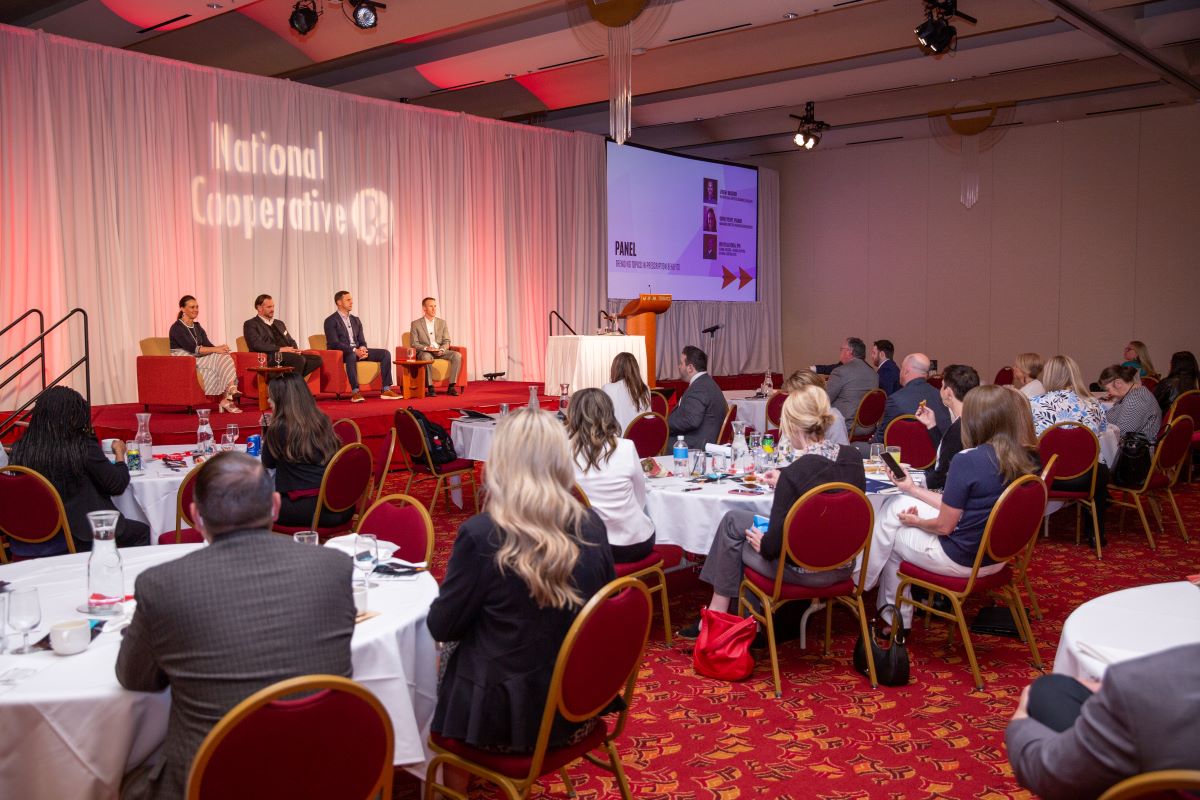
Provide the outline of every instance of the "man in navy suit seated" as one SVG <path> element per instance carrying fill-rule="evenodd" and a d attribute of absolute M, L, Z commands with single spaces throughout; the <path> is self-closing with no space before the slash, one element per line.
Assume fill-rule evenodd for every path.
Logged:
<path fill-rule="evenodd" d="M 363 402 L 364 398 L 359 391 L 357 365 L 358 361 L 373 361 L 379 363 L 383 390 L 380 398 L 387 400 L 401 399 L 402 395 L 392 390 L 391 365 L 391 356 L 386 349 L 367 347 L 361 320 L 351 314 L 353 299 L 349 291 L 341 290 L 333 295 L 338 310 L 325 319 L 324 326 L 327 348 L 342 351 L 348 379 L 352 390 L 351 402 Z"/>
<path fill-rule="evenodd" d="M 868 361 L 876 368 L 879 388 L 883 390 L 889 396 L 900 388 L 900 369 L 893 360 L 895 348 L 891 341 L 886 339 L 874 341 L 868 353 Z"/>

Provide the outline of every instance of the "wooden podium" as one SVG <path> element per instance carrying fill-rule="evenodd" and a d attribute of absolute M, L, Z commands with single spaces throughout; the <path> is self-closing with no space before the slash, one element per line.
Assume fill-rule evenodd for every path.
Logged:
<path fill-rule="evenodd" d="M 618 313 L 618 318 L 626 320 L 626 334 L 645 336 L 647 384 L 652 388 L 656 387 L 656 315 L 663 313 L 670 307 L 672 299 L 670 294 L 643 294 L 630 302 Z"/>

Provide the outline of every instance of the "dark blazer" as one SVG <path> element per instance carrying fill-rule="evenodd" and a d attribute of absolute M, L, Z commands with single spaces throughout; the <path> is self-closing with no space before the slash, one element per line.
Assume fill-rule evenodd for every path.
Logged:
<path fill-rule="evenodd" d="M 257 315 L 243 323 L 243 336 L 250 352 L 269 353 L 277 352 L 281 347 L 298 348 L 297 342 L 289 334 L 282 320 L 274 319 L 269 327 Z"/>
<path fill-rule="evenodd" d="M 953 421 L 943 435 L 936 426 L 928 431 L 937 453 L 937 457 L 934 468 L 926 473 L 926 487 L 933 490 L 939 490 L 944 488 L 951 462 L 955 455 L 963 450 L 963 445 L 961 435 L 961 418 Z"/>
<path fill-rule="evenodd" d="M 915 414 L 922 399 L 934 413 L 937 429 L 944 435 L 950 424 L 949 411 L 941 399 L 939 390 L 929 384 L 925 378 L 915 378 L 888 397 L 883 418 L 875 433 L 874 441 L 883 442 L 887 426 L 893 419 L 902 415 Z"/>
<path fill-rule="evenodd" d="M 1081 713 L 1071 728 L 1059 733 L 1031 717 L 1011 722 L 1005 732 L 1008 754 L 1018 782 L 1045 800 L 1094 798 L 1119 781 L 1139 773 L 1169 769 L 1200 769 L 1200 723 L 1195 712 L 1200 706 L 1200 644 L 1190 644 L 1108 666 L 1100 689 L 1083 703 Z"/>
<path fill-rule="evenodd" d="M 696 377 L 682 395 L 675 409 L 668 418 L 670 436 L 684 435 L 689 448 L 702 449 L 709 443 L 717 442 L 728 406 L 723 394 L 709 373 L 703 372 Z"/>
<path fill-rule="evenodd" d="M 533 750 L 558 651 L 579 610 L 538 608 L 524 582 L 511 571 L 500 573 L 495 557 L 501 541 L 491 517 L 485 513 L 470 518 L 459 529 L 438 598 L 431 605 L 426 623 L 435 640 L 458 643 L 446 666 L 431 727 L 433 731 L 477 745 L 503 745 L 519 753 Z M 583 544 L 571 578 L 585 602 L 616 576 L 604 525 L 594 511 L 590 510 L 581 531 Z M 550 741 L 563 742 L 575 727 L 559 718 Z"/>
<path fill-rule="evenodd" d="M 123 638 L 116 665 L 117 678 L 123 687 L 137 691 L 171 690 L 171 708 L 161 767 L 152 781 L 154 798 L 182 798 L 188 771 L 197 749 L 213 725 L 238 703 L 262 688 L 284 679 L 309 674 L 352 675 L 350 646 L 356 620 L 352 594 L 352 561 L 343 553 L 327 548 L 301 547 L 268 531 L 251 529 L 218 535 L 210 546 L 141 573 L 135 583 L 138 608 Z"/>
<path fill-rule="evenodd" d="M 878 384 L 879 388 L 890 396 L 900 388 L 900 371 L 898 366 L 892 359 L 887 359 L 877 368 Z"/>
<path fill-rule="evenodd" d="M 775 489 L 768 530 L 761 542 L 760 555 L 769 561 L 777 561 L 783 549 L 784 523 L 788 513 L 795 502 L 807 491 L 821 484 L 835 482 L 845 482 L 865 491 L 865 474 L 862 456 L 854 446 L 841 445 L 836 461 L 814 454 L 803 455 L 781 470 Z"/>
<path fill-rule="evenodd" d="M 356 342 L 356 345 L 349 341 L 345 325 L 342 320 L 340 313 L 335 312 L 324 320 L 324 330 L 326 337 L 326 342 L 329 349 L 340 350 L 344 353 L 350 352 L 357 346 L 368 347 L 363 331 L 361 320 L 357 316 L 349 315 L 351 325 Z"/>
<path fill-rule="evenodd" d="M 198 322 L 194 322 L 191 330 L 183 324 L 180 318 L 169 328 L 169 343 L 171 349 L 181 349 L 193 354 L 197 352 L 198 346 L 210 347 L 214 346 L 204 329 Z"/>

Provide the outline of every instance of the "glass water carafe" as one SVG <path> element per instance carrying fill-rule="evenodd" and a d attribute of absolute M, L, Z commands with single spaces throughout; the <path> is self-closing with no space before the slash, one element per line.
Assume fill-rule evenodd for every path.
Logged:
<path fill-rule="evenodd" d="M 197 409 L 197 414 L 199 419 L 199 423 L 197 431 L 197 455 L 208 458 L 215 454 L 215 444 L 213 431 L 209 419 L 210 413 L 210 409 Z"/>
<path fill-rule="evenodd" d="M 149 424 L 151 413 L 137 413 L 138 428 L 134 440 L 138 445 L 143 469 L 153 462 L 153 443 Z"/>
<path fill-rule="evenodd" d="M 92 547 L 88 562 L 88 592 L 87 605 L 88 613 L 94 615 L 112 615 L 120 613 L 125 594 L 122 560 L 116 544 L 116 529 L 119 518 L 119 511 L 91 511 L 87 515 L 92 531 Z"/>
<path fill-rule="evenodd" d="M 731 424 L 733 431 L 733 437 L 731 445 L 731 465 L 735 472 L 744 472 L 749 462 L 749 450 L 745 434 L 746 422 L 741 420 L 732 420 Z"/>

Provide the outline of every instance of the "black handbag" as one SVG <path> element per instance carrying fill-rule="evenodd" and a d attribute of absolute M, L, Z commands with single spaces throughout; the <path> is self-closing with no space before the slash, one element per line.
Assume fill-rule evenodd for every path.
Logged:
<path fill-rule="evenodd" d="M 878 631 L 876 625 L 879 619 L 874 619 L 869 622 L 871 652 L 878 683 L 885 686 L 903 686 L 909 684 L 909 659 L 902 627 L 896 629 L 894 640 L 890 640 L 890 636 L 882 636 Z M 854 667 L 859 673 L 869 677 L 869 672 L 866 654 L 866 645 L 860 632 L 855 645 L 853 657 Z M 893 624 L 902 626 L 900 615 L 895 605 L 890 604 L 883 607 L 880 612 L 891 609 Z"/>
<path fill-rule="evenodd" d="M 1131 431 L 1122 434 L 1120 442 L 1116 466 L 1113 472 L 1112 483 L 1119 487 L 1139 488 L 1144 484 L 1152 465 L 1152 453 L 1150 440 L 1143 433 Z"/>

